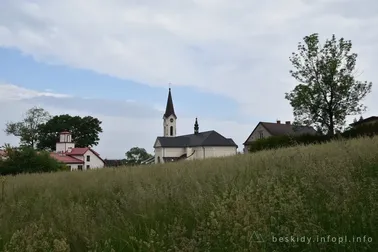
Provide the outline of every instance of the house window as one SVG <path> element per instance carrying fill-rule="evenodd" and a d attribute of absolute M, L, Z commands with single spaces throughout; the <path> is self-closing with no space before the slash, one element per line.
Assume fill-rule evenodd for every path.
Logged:
<path fill-rule="evenodd" d="M 173 126 L 170 126 L 170 136 L 173 136 Z"/>
<path fill-rule="evenodd" d="M 90 162 L 88 161 L 90 161 L 90 156 L 88 154 L 86 157 L 86 161 Z"/>
<path fill-rule="evenodd" d="M 83 166 L 82 165 L 78 165 L 78 170 L 82 170 Z"/>
<path fill-rule="evenodd" d="M 90 169 L 90 165 L 88 165 L 86 166 L 87 170 Z"/>
<path fill-rule="evenodd" d="M 264 138 L 263 133 L 261 130 L 259 133 L 259 139 L 260 139 Z"/>

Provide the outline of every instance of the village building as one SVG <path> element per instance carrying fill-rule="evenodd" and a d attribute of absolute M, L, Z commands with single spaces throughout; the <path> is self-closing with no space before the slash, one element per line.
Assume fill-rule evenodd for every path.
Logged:
<path fill-rule="evenodd" d="M 363 125 L 367 125 L 371 124 L 370 125 L 378 123 L 378 116 L 370 116 L 372 117 L 364 118 L 366 119 L 360 118 L 361 119 L 355 122 L 350 124 L 351 127 L 356 128 Z"/>
<path fill-rule="evenodd" d="M 184 160 L 202 159 L 216 157 L 236 155 L 238 146 L 235 143 L 231 138 L 227 138 L 213 130 L 201 132 L 199 130 L 199 126 L 197 118 L 195 120 L 193 134 L 177 136 L 177 115 L 175 114 L 172 96 L 170 87 L 169 89 L 167 103 L 165 112 L 163 116 L 163 136 L 158 136 L 154 144 L 155 154 L 154 159 L 148 160 L 149 162 L 162 163 Z"/>
<path fill-rule="evenodd" d="M 256 140 L 273 136 L 294 135 L 299 135 L 310 134 L 314 135 L 318 133 L 316 131 L 313 127 L 307 126 L 300 126 L 294 125 L 289 121 L 284 122 L 286 123 L 282 123 L 278 119 L 276 123 L 268 122 L 259 122 L 252 132 L 243 144 L 244 146 L 243 152 L 248 154 L 250 145 Z"/>
<path fill-rule="evenodd" d="M 87 170 L 92 169 L 103 168 L 105 163 L 98 153 L 91 148 L 90 147 L 78 148 L 75 147 L 75 143 L 72 142 L 72 136 L 70 132 L 64 131 L 59 134 L 59 140 L 56 144 L 56 148 L 55 152 L 51 152 L 49 155 L 58 161 L 63 163 L 67 165 L 72 171 L 77 170 Z"/>

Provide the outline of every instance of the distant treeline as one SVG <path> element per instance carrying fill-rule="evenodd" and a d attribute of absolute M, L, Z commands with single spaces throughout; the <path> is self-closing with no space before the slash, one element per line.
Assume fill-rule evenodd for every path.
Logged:
<path fill-rule="evenodd" d="M 125 159 L 105 159 L 104 162 L 105 162 L 105 166 L 110 167 L 114 167 L 127 165 L 127 160 Z"/>

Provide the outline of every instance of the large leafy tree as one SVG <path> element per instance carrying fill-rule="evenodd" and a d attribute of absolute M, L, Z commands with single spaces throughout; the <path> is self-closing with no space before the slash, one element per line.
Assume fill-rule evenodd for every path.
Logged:
<path fill-rule="evenodd" d="M 127 152 L 126 153 L 126 163 L 129 165 L 137 165 L 141 163 L 143 161 L 147 159 L 152 157 L 152 155 L 148 153 L 147 152 L 144 148 L 134 147 Z"/>
<path fill-rule="evenodd" d="M 72 135 L 72 140 L 75 144 L 76 147 L 89 147 L 96 146 L 99 141 L 99 133 L 102 133 L 101 123 L 103 123 L 96 118 L 89 116 L 82 117 L 78 116 L 71 116 L 67 114 L 53 117 L 45 123 L 44 123 L 39 126 L 39 135 L 37 147 L 38 149 L 54 151 L 56 147 L 56 143 L 59 138 L 59 133 L 63 131 L 70 131 Z"/>
<path fill-rule="evenodd" d="M 331 39 L 327 39 L 324 45 L 320 45 L 317 33 L 304 37 L 304 43 L 299 43 L 297 53 L 293 53 L 290 59 L 294 69 L 289 72 L 299 83 L 291 92 L 285 94 L 285 98 L 289 101 L 294 110 L 295 124 L 310 125 L 331 136 L 335 134 L 335 130 L 341 130 L 345 123 L 346 116 L 360 114 L 367 109 L 360 101 L 371 91 L 372 83 L 358 81 L 355 77 L 355 70 L 357 55 L 356 53 L 351 53 L 352 42 L 342 38 L 337 40 L 334 34 Z"/>
<path fill-rule="evenodd" d="M 5 132 L 9 135 L 13 135 L 20 138 L 20 145 L 34 148 L 36 145 L 39 138 L 39 125 L 45 122 L 51 118 L 50 114 L 42 108 L 38 107 L 33 107 L 26 112 L 22 121 L 18 122 L 7 122 Z"/>

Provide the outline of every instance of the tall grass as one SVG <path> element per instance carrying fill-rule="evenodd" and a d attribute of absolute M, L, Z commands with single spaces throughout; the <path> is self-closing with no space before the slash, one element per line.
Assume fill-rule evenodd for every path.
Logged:
<path fill-rule="evenodd" d="M 56 252 L 79 251 L 232 251 L 376 251 L 378 238 L 378 137 L 344 141 L 332 142 L 327 144 L 268 151 L 249 155 L 139 167 L 96 170 L 83 172 L 63 172 L 52 174 L 7 176 L 2 183 L 0 195 L 0 251 L 52 251 Z M 280 242 L 278 238 L 290 236 L 316 240 L 311 242 Z M 358 238 L 358 242 L 345 241 L 345 237 L 351 240 Z"/>

